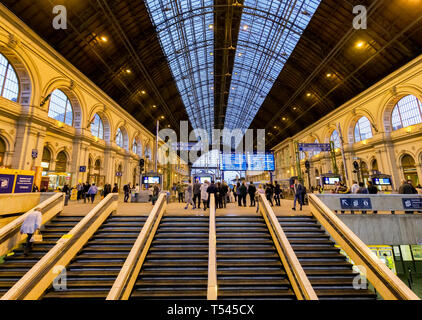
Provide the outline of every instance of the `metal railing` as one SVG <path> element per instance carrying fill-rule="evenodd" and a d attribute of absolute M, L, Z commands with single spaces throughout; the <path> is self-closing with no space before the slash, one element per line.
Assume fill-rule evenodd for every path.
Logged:
<path fill-rule="evenodd" d="M 353 261 L 360 271 L 365 273 L 368 280 L 382 297 L 387 300 L 420 300 L 383 262 L 374 255 L 371 251 L 335 214 L 317 195 L 309 194 L 309 203 L 312 214 L 336 242 L 346 253 Z"/>
<path fill-rule="evenodd" d="M 259 209 L 266 223 L 272 237 L 274 243 L 294 292 L 298 300 L 319 300 L 298 259 L 278 221 L 276 216 L 264 195 L 260 194 L 258 199 L 259 203 Z"/>
<path fill-rule="evenodd" d="M 143 265 L 144 261 L 164 213 L 167 205 L 166 194 L 162 193 L 159 197 L 141 231 L 122 267 L 106 299 L 107 300 L 127 300 L 132 292 L 134 285 Z"/>
<path fill-rule="evenodd" d="M 67 266 L 89 239 L 103 223 L 111 213 L 117 210 L 118 194 L 110 194 L 100 202 L 68 233 L 64 235 L 58 240 L 56 245 L 40 259 L 14 286 L 1 297 L 1 300 L 35 300 L 40 298 L 44 292 L 51 284 L 57 276 L 57 270 L 61 270 Z"/>
<path fill-rule="evenodd" d="M 46 200 L 41 203 L 37 205 L 32 209 L 23 214 L 0 229 L 0 256 L 4 255 L 26 239 L 26 235 L 20 235 L 20 229 L 26 217 L 32 213 L 37 206 L 41 209 L 42 217 L 42 226 L 49 221 L 62 211 L 64 206 L 64 193 L 56 193 Z"/>

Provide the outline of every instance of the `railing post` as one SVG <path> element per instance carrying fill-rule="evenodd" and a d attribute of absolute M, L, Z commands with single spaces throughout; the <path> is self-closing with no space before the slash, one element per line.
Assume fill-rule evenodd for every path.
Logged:
<path fill-rule="evenodd" d="M 208 277 L 207 296 L 207 300 L 217 300 L 217 295 L 218 291 L 217 286 L 217 270 L 216 247 L 216 232 L 215 219 L 216 213 L 215 202 L 215 198 L 214 194 L 210 194 L 209 222 L 209 241 L 208 264 Z"/>

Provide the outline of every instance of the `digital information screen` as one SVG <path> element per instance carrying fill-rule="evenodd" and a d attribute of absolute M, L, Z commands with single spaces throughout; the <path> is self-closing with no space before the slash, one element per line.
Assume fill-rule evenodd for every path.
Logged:
<path fill-rule="evenodd" d="M 143 179 L 143 184 L 156 184 L 154 183 L 160 184 L 160 177 L 158 176 L 144 176 Z"/>
<path fill-rule="evenodd" d="M 243 153 L 223 153 L 221 156 L 222 170 L 227 171 L 244 171 L 248 170 L 247 168 L 246 155 Z"/>
<path fill-rule="evenodd" d="M 336 182 L 340 182 L 340 178 L 334 177 L 324 177 L 323 180 L 324 185 L 335 185 Z"/>
<path fill-rule="evenodd" d="M 391 179 L 389 178 L 374 178 L 374 184 L 377 185 L 391 185 Z"/>
<path fill-rule="evenodd" d="M 245 170 L 254 171 L 274 171 L 275 167 L 274 154 L 271 152 L 264 153 L 258 153 L 256 154 L 252 153 L 242 154 L 238 153 L 226 154 L 223 153 L 221 156 L 222 170 L 227 171 L 247 171 Z"/>
<path fill-rule="evenodd" d="M 202 176 L 204 177 L 199 177 L 199 182 L 202 184 L 206 182 L 204 181 L 207 181 L 211 183 L 212 179 L 210 176 Z"/>
<path fill-rule="evenodd" d="M 247 159 L 248 169 L 246 170 L 253 171 L 274 171 L 275 167 L 274 154 L 269 152 L 265 152 L 267 153 L 259 153 L 255 154 L 249 153 L 247 155 Z"/>

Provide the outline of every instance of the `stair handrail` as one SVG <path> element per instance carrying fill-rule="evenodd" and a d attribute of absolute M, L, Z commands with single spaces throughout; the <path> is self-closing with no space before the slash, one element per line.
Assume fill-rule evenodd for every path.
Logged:
<path fill-rule="evenodd" d="M 35 208 L 40 208 L 42 213 L 42 225 L 49 221 L 62 211 L 64 206 L 64 193 L 56 193 L 47 199 L 1 228 L 0 229 L 0 256 L 5 254 L 12 249 L 18 244 L 24 241 L 27 235 L 20 235 L 20 229 L 25 219 L 29 215 L 33 212 Z"/>
<path fill-rule="evenodd" d="M 264 194 L 259 194 L 259 209 L 266 223 L 272 237 L 285 270 L 294 292 L 298 300 L 319 300 L 311 284 L 298 259 L 290 243 L 280 225 L 274 212 L 270 206 Z"/>
<path fill-rule="evenodd" d="M 167 206 L 167 196 L 165 193 L 161 193 L 158 199 L 150 213 L 131 250 L 125 261 L 106 298 L 106 300 L 127 300 L 132 292 L 135 283 L 154 237 Z"/>
<path fill-rule="evenodd" d="M 309 193 L 308 198 L 312 214 L 325 229 L 339 246 L 343 249 L 361 271 L 366 271 L 366 276 L 369 281 L 381 296 L 386 300 L 420 300 L 416 294 L 411 290 L 377 257 L 371 251 L 351 230 L 317 196 Z"/>
<path fill-rule="evenodd" d="M 208 275 L 207 296 L 207 300 L 217 300 L 218 291 L 217 282 L 217 270 L 216 247 L 216 216 L 215 195 L 210 193 L 209 223 L 209 240 L 208 263 Z"/>
<path fill-rule="evenodd" d="M 66 234 L 59 239 L 54 247 L 49 250 L 18 282 L 1 297 L 0 300 L 36 300 L 40 298 L 47 288 L 51 285 L 54 280 L 76 255 L 89 239 L 94 234 L 107 218 L 111 214 L 117 210 L 118 195 L 117 192 L 108 195 L 101 201 L 77 224 Z"/>

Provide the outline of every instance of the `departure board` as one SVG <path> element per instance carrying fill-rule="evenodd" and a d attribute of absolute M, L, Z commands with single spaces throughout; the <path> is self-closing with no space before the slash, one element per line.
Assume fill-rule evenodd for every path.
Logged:
<path fill-rule="evenodd" d="M 248 153 L 247 156 L 247 166 L 249 171 L 275 171 L 274 154 L 271 152 L 266 152 L 264 153 Z"/>
<path fill-rule="evenodd" d="M 243 153 L 222 153 L 221 156 L 222 170 L 229 171 L 246 171 L 247 169 L 246 155 Z"/>

